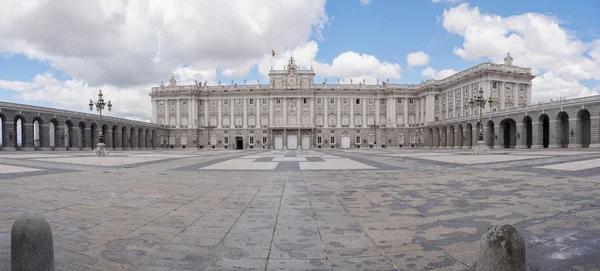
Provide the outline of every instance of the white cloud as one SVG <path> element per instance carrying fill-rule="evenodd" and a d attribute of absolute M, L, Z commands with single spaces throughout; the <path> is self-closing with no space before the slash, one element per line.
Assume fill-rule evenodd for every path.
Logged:
<path fill-rule="evenodd" d="M 433 3 L 450 3 L 450 4 L 462 2 L 462 0 L 432 0 Z"/>
<path fill-rule="evenodd" d="M 406 59 L 407 64 L 409 67 L 412 66 L 417 66 L 428 65 L 430 56 L 422 51 L 417 51 L 419 52 L 414 52 L 407 54 Z"/>
<path fill-rule="evenodd" d="M 452 69 L 448 69 L 437 71 L 431 67 L 428 67 L 422 71 L 421 75 L 425 77 L 429 77 L 431 79 L 440 80 L 448 77 L 457 73 L 458 72 Z"/>
<path fill-rule="evenodd" d="M 578 81 L 583 80 L 600 80 L 600 40 L 585 43 L 561 27 L 557 19 L 550 16 L 534 13 L 527 13 L 519 15 L 504 17 L 498 15 L 482 13 L 478 8 L 465 3 L 445 10 L 443 14 L 442 25 L 450 33 L 458 35 L 464 38 L 462 46 L 454 48 L 454 53 L 465 60 L 478 60 L 487 58 L 496 63 L 502 63 L 505 56 L 509 50 L 514 59 L 513 63 L 518 66 L 532 68 L 533 72 L 538 75 L 533 84 L 534 101 L 538 98 L 549 97 L 549 90 L 556 97 L 576 97 L 588 95 L 590 91 Z M 555 87 L 550 86 L 555 83 Z"/>
<path fill-rule="evenodd" d="M 360 0 L 361 5 L 365 6 L 370 4 L 372 0 Z"/>

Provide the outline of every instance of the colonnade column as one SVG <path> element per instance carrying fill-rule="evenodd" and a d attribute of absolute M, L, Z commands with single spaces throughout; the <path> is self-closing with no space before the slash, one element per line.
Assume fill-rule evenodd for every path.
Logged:
<path fill-rule="evenodd" d="M 590 139 L 590 148 L 595 148 L 600 147 L 600 117 L 595 116 L 591 116 L 590 119 L 591 138 Z"/>
<path fill-rule="evenodd" d="M 380 107 L 381 99 L 383 98 L 376 98 L 375 104 L 376 102 L 375 109 L 375 113 L 374 124 L 376 125 L 380 124 Z"/>
<path fill-rule="evenodd" d="M 559 148 L 563 147 L 561 146 L 562 140 L 560 131 L 557 130 L 560 125 L 560 121 L 556 120 L 550 120 L 549 123 L 549 147 L 547 148 Z M 543 139 L 543 134 L 542 137 Z"/>
<path fill-rule="evenodd" d="M 243 98 L 242 100 L 243 106 L 243 128 L 247 128 L 248 127 L 247 110 L 247 98 Z"/>
<path fill-rule="evenodd" d="M 363 98 L 362 115 L 362 127 L 365 128 L 367 127 L 367 118 L 366 114 L 367 104 L 368 99 L 367 98 Z"/>
<path fill-rule="evenodd" d="M 55 143 L 54 146 L 54 150 L 66 150 L 64 143 L 64 125 L 60 125 L 54 126 L 55 131 L 54 136 Z M 25 147 L 26 146 L 25 141 L 24 139 L 21 146 Z M 24 125 L 23 130 L 25 132 L 30 130 L 26 130 L 25 126 Z M 104 142 L 106 142 L 106 136 L 104 136 Z M 103 127 L 99 127 L 100 129 Z"/>
<path fill-rule="evenodd" d="M 169 117 L 170 113 L 169 108 L 169 100 L 164 100 L 164 105 L 165 109 L 164 114 L 164 123 L 166 126 L 170 126 L 171 124 L 169 122 Z"/>
<path fill-rule="evenodd" d="M 350 108 L 349 127 L 354 128 L 354 118 L 355 118 L 354 114 L 355 98 L 351 98 L 350 101 Z M 355 140 L 350 140 L 353 141 Z M 364 107 L 364 104 L 363 105 Z"/>
<path fill-rule="evenodd" d="M 404 125 L 405 127 L 409 127 L 408 118 L 408 100 L 407 98 L 403 98 L 403 119 Z"/>
<path fill-rule="evenodd" d="M 192 105 L 195 104 L 196 99 L 188 99 L 188 127 L 186 128 L 195 128 L 195 124 L 197 124 L 193 121 L 196 120 L 195 107 Z"/>
<path fill-rule="evenodd" d="M 206 97 L 206 99 L 204 99 L 204 125 L 207 126 L 211 125 L 210 122 L 209 116 L 208 115 L 208 111 L 209 101 Z"/>
<path fill-rule="evenodd" d="M 581 132 L 577 129 L 578 123 L 580 120 L 576 118 L 574 119 L 569 121 L 568 127 L 569 131 L 568 133 L 567 133 L 570 138 L 569 139 L 568 148 L 580 148 L 582 147 L 581 136 L 580 137 Z"/>
<path fill-rule="evenodd" d="M 300 99 L 302 98 L 297 98 L 296 101 L 296 125 L 300 126 L 301 124 L 301 104 Z M 300 135 L 299 133 L 297 137 L 299 141 L 300 139 Z M 299 144 L 298 146 L 300 146 Z"/>
<path fill-rule="evenodd" d="M 21 131 L 22 137 L 22 145 L 21 149 L 24 150 L 34 150 L 33 145 L 33 124 L 31 123 L 22 123 L 22 127 Z M 64 126 L 61 128 L 64 129 Z"/>
<path fill-rule="evenodd" d="M 181 123 L 180 106 L 180 101 L 178 98 L 176 101 L 176 128 L 180 128 L 181 127 Z"/>
<path fill-rule="evenodd" d="M 104 138 L 104 142 L 106 146 L 106 148 L 112 148 L 113 146 L 113 131 L 112 129 L 108 129 L 105 131 Z"/>
<path fill-rule="evenodd" d="M 273 99 L 271 98 L 269 98 L 269 125 L 272 126 L 273 126 Z M 269 141 L 270 147 L 272 144 L 272 137 L 271 140 Z"/>
<path fill-rule="evenodd" d="M 218 112 L 217 117 L 217 128 L 222 128 L 222 101 L 223 100 L 219 99 L 217 101 Z M 212 145 L 212 142 L 211 143 Z"/>
<path fill-rule="evenodd" d="M 261 118 L 260 111 L 260 107 L 262 100 L 262 99 L 258 98 L 260 99 L 255 99 L 256 112 L 255 117 L 255 127 L 257 128 L 261 128 L 261 122 L 260 124 Z M 261 139 L 262 141 L 262 138 Z"/>
<path fill-rule="evenodd" d="M 494 125 L 494 135 L 492 135 L 494 138 L 494 148 L 504 148 L 504 132 L 501 132 L 499 123 Z M 497 134 L 497 138 L 496 136 Z"/>
<path fill-rule="evenodd" d="M 288 119 L 287 112 L 288 107 L 287 104 L 287 98 L 282 98 L 283 100 L 283 125 L 287 125 L 288 124 L 287 117 Z M 286 137 L 285 133 L 284 135 L 284 139 Z"/>
<path fill-rule="evenodd" d="M 120 129 L 116 131 L 115 132 L 115 136 L 117 139 L 117 140 L 113 142 L 113 148 L 116 149 L 122 149 L 122 130 Z"/>
<path fill-rule="evenodd" d="M 523 149 L 527 148 L 527 129 L 526 131 L 527 126 L 525 124 L 521 123 L 517 123 L 516 126 L 516 130 L 519 136 L 517 137 L 517 141 L 515 147 L 517 149 Z"/>
<path fill-rule="evenodd" d="M 310 121 L 309 125 L 313 126 L 315 125 L 314 118 L 314 97 L 310 98 Z M 310 145 L 314 145 L 314 143 Z"/>
<path fill-rule="evenodd" d="M 323 126 L 324 128 L 328 128 L 329 126 L 329 121 L 328 110 L 329 102 L 328 98 L 323 98 L 324 112 L 323 123 L 324 121 Z"/>
<path fill-rule="evenodd" d="M 39 130 L 40 138 L 40 144 L 41 150 L 50 150 L 50 141 L 49 126 L 48 124 L 44 124 L 39 126 L 40 132 Z"/>
<path fill-rule="evenodd" d="M 532 148 L 543 148 L 543 127 L 543 123 L 539 122 L 532 122 Z"/>
<path fill-rule="evenodd" d="M 230 108 L 230 128 L 235 128 L 234 108 L 235 103 L 235 99 L 230 99 L 230 104 L 229 102 Z"/>
<path fill-rule="evenodd" d="M 463 136 L 464 138 L 459 139 L 462 140 L 462 148 L 465 149 L 470 148 L 472 144 L 472 134 L 470 138 L 471 142 L 467 142 L 467 139 L 469 139 L 468 135 L 467 137 L 468 131 L 468 129 L 467 128 L 463 128 Z M 467 125 L 463 126 L 466 127 L 466 126 Z"/>
<path fill-rule="evenodd" d="M 342 98 L 337 98 L 336 107 L 337 105 L 337 116 L 336 127 L 341 127 L 341 106 Z"/>

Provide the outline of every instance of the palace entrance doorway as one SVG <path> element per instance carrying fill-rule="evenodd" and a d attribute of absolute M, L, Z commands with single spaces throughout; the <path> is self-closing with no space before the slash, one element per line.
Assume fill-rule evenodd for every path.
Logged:
<path fill-rule="evenodd" d="M 243 149 L 243 137 L 239 136 L 236 136 L 235 139 L 236 149 Z"/>

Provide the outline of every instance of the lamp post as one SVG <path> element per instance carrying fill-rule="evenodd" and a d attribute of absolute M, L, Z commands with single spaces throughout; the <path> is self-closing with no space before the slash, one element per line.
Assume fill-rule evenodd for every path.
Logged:
<path fill-rule="evenodd" d="M 482 154 L 486 152 L 485 142 L 483 136 L 483 125 L 482 121 L 483 109 L 488 102 L 490 107 L 492 106 L 492 99 L 491 95 L 487 100 L 483 96 L 483 91 L 481 87 L 477 95 L 470 99 L 469 103 L 471 107 L 476 106 L 479 108 L 479 123 L 478 140 L 477 145 L 473 148 L 474 154 Z"/>
<path fill-rule="evenodd" d="M 102 121 L 102 112 L 105 108 L 106 105 L 108 107 L 108 111 L 111 111 L 112 107 L 112 104 L 110 99 L 108 103 L 105 103 L 102 93 L 100 89 L 98 96 L 98 100 L 95 102 L 91 99 L 90 98 L 89 108 L 91 112 L 94 108 L 94 106 L 96 107 L 96 111 L 99 112 L 100 120 L 99 142 L 97 145 L 98 149 L 93 152 L 95 152 L 97 156 L 107 156 L 109 152 L 105 150 L 104 138 L 102 126 L 103 126 Z"/>
<path fill-rule="evenodd" d="M 377 129 L 381 126 L 374 123 L 368 126 L 373 129 L 374 140 L 373 142 L 374 148 L 377 148 Z"/>

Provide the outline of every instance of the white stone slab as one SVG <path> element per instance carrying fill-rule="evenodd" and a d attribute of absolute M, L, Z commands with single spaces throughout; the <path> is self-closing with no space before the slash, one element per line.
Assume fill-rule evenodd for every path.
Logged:
<path fill-rule="evenodd" d="M 346 170 L 367 169 L 375 169 L 377 168 L 358 162 L 354 161 L 350 159 L 325 159 L 325 162 L 299 162 L 301 170 Z"/>
<path fill-rule="evenodd" d="M 59 154 L 55 154 L 35 153 L 27 153 L 25 154 L 10 154 L 0 155 L 1 160 L 2 159 L 28 159 L 39 158 L 60 157 L 69 157 L 68 153 L 63 154 L 65 155 Z"/>
<path fill-rule="evenodd" d="M 420 157 L 439 156 L 451 156 L 456 154 L 450 153 L 423 153 L 415 152 L 413 153 L 391 153 L 381 154 L 382 156 L 399 157 Z"/>
<path fill-rule="evenodd" d="M 155 158 L 189 158 L 198 157 L 195 155 L 191 154 L 187 155 L 183 154 L 172 154 L 164 153 L 166 154 L 156 153 L 151 153 L 147 154 L 139 154 L 129 155 L 129 157 L 136 157 Z"/>
<path fill-rule="evenodd" d="M 0 165 L 0 174 L 17 173 L 31 172 L 38 171 L 42 171 L 42 169 L 29 168 L 13 166 L 5 165 Z"/>
<path fill-rule="evenodd" d="M 257 159 L 267 157 L 278 158 L 282 158 L 285 156 L 283 155 L 262 155 L 258 154 L 256 155 L 251 155 L 240 157 L 240 159 Z"/>
<path fill-rule="evenodd" d="M 538 168 L 555 170 L 572 171 L 577 171 L 594 168 L 600 167 L 600 159 L 594 159 L 590 160 L 580 161 L 574 162 L 570 162 L 550 165 L 535 167 Z"/>
<path fill-rule="evenodd" d="M 226 161 L 208 166 L 199 169 L 206 170 L 272 170 L 276 168 L 279 162 L 253 162 L 249 159 L 231 159 Z"/>
<path fill-rule="evenodd" d="M 558 156 L 564 156 L 579 155 L 594 154 L 598 154 L 598 152 L 584 151 L 537 151 L 533 150 L 535 151 L 524 152 L 520 151 L 512 153 L 510 154 L 523 155 L 539 155 Z"/>
<path fill-rule="evenodd" d="M 533 159 L 538 158 L 544 158 L 548 156 L 527 156 L 505 155 L 486 154 L 484 155 L 472 155 L 460 155 L 444 156 L 418 157 L 421 159 L 425 159 L 429 160 L 449 163 L 462 164 L 479 164 L 492 163 L 512 161 L 521 160 Z"/>
<path fill-rule="evenodd" d="M 275 162 L 303 162 L 307 161 L 306 158 L 302 157 L 283 157 L 279 158 L 273 158 L 272 161 Z"/>
<path fill-rule="evenodd" d="M 164 158 L 155 158 L 133 157 L 113 156 L 109 156 L 103 157 L 92 156 L 88 157 L 79 157 L 57 158 L 31 159 L 37 161 L 51 162 L 64 163 L 84 165 L 101 166 L 105 167 L 116 166 L 120 166 L 160 160 Z"/>

